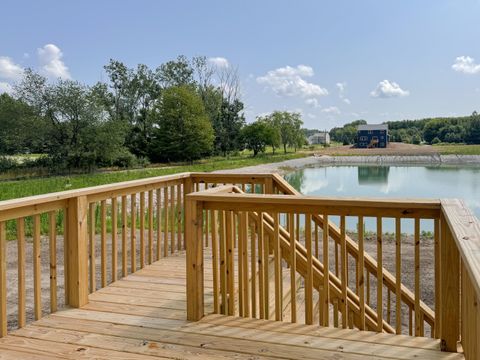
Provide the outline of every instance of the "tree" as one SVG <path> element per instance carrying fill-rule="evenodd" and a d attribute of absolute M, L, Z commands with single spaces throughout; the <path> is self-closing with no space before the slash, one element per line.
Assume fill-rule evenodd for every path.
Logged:
<path fill-rule="evenodd" d="M 6 93 L 0 94 L 0 154 L 35 153 L 43 152 L 43 148 L 46 138 L 46 124 L 43 118 L 36 116 L 34 109 L 22 101 L 15 99 Z"/>
<path fill-rule="evenodd" d="M 159 66 L 156 71 L 156 76 L 163 88 L 167 88 L 177 86 L 190 85 L 194 85 L 194 76 L 193 78 L 194 71 L 190 63 L 186 57 L 182 55 L 179 55 L 176 60 L 172 60 L 165 63 Z"/>
<path fill-rule="evenodd" d="M 125 152 L 123 145 L 123 135 L 120 129 L 105 116 L 104 109 L 98 105 L 98 99 L 90 88 L 75 81 L 60 81 L 50 84 L 44 78 L 30 71 L 25 76 L 16 89 L 18 96 L 36 112 L 36 116 L 44 119 L 48 138 L 45 142 L 45 149 L 52 164 L 57 171 L 76 169 L 91 169 L 96 166 L 106 166 L 113 165 L 118 155 Z"/>
<path fill-rule="evenodd" d="M 266 122 L 261 120 L 256 121 L 247 125 L 242 129 L 241 134 L 241 138 L 246 148 L 253 151 L 253 157 L 257 156 L 261 152 L 265 152 L 266 146 L 272 143 L 273 130 L 271 126 Z"/>
<path fill-rule="evenodd" d="M 480 115 L 478 115 L 475 111 L 470 118 L 470 125 L 466 133 L 466 142 L 470 144 L 480 144 Z"/>
<path fill-rule="evenodd" d="M 151 120 L 155 125 L 154 137 L 151 142 L 149 156 L 154 161 L 177 161 L 186 160 L 191 161 L 202 157 L 211 153 L 213 147 L 214 133 L 210 122 L 206 114 L 204 106 L 201 99 L 192 87 L 184 85 L 182 86 L 175 86 L 168 88 L 163 91 L 159 100 L 150 114 Z"/>

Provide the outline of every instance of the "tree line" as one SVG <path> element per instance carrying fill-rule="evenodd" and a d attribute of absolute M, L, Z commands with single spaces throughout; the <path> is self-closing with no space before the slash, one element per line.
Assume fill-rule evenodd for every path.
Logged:
<path fill-rule="evenodd" d="M 149 162 L 164 162 L 193 161 L 207 156 L 218 155 L 227 156 L 247 148 L 253 151 L 254 156 L 265 151 L 267 146 L 271 146 L 274 151 L 281 146 L 287 151 L 287 146 L 299 147 L 306 143 L 301 131 L 302 121 L 299 113 L 276 112 L 258 119 L 250 125 L 245 124 L 244 105 L 240 98 L 239 79 L 237 69 L 231 66 L 217 67 L 209 63 L 207 57 L 195 57 L 191 59 L 180 56 L 153 69 L 141 63 L 134 69 L 117 60 L 111 60 L 104 68 L 107 75 L 107 81 L 89 85 L 70 80 L 59 80 L 51 83 L 44 77 L 30 69 L 26 69 L 22 80 L 14 86 L 14 92 L 10 95 L 5 93 L 0 95 L 0 156 L 30 153 L 45 154 L 37 161 L 58 171 L 114 166 L 126 167 Z"/>
<path fill-rule="evenodd" d="M 430 144 L 445 143 L 453 143 L 480 144 L 480 115 L 475 110 L 470 116 L 456 117 L 446 117 L 428 118 L 417 120 L 411 120 L 391 121 L 385 122 L 389 127 L 390 141 L 415 144 L 426 143 Z M 368 123 L 364 120 L 358 120 L 339 127 L 335 127 L 330 131 L 330 135 L 333 141 L 341 142 L 345 145 L 356 143 L 357 127 L 359 125 Z"/>

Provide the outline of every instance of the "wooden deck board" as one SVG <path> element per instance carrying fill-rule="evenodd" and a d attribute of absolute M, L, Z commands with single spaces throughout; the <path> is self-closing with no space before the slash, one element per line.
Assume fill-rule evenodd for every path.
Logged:
<path fill-rule="evenodd" d="M 364 359 L 463 359 L 463 355 L 439 352 L 439 340 L 321 327 L 253 319 L 247 319 L 212 314 L 197 322 L 186 322 L 185 273 L 185 258 L 182 254 L 162 259 L 142 270 L 90 295 L 88 304 L 80 309 L 67 309 L 48 316 L 8 335 L 0 340 L 0 360 L 21 359 L 169 359 L 276 359 L 300 358 L 307 359 L 321 359 L 328 358 L 357 360 Z M 206 280 L 206 303 L 208 309 L 213 301 L 211 284 Z M 211 277 L 211 268 L 206 261 L 206 279 Z"/>

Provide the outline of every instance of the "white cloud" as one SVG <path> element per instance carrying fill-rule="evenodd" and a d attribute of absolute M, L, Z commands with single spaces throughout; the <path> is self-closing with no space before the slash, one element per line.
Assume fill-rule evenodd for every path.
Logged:
<path fill-rule="evenodd" d="M 472 58 L 468 56 L 461 56 L 456 58 L 454 63 L 451 68 L 455 71 L 467 74 L 475 74 L 480 73 L 480 64 L 476 64 L 474 58 Z"/>
<path fill-rule="evenodd" d="M 0 82 L 0 94 L 3 93 L 7 93 L 9 94 L 13 92 L 13 90 L 12 86 L 8 83 L 4 82 Z"/>
<path fill-rule="evenodd" d="M 331 107 L 325 108 L 321 110 L 321 112 L 329 114 L 340 114 L 340 111 L 338 107 L 332 106 Z"/>
<path fill-rule="evenodd" d="M 23 68 L 19 65 L 14 63 L 12 59 L 8 57 L 2 56 L 0 58 L 0 78 L 6 79 L 9 80 L 14 80 L 14 81 L 18 80 L 22 77 L 23 73 Z"/>
<path fill-rule="evenodd" d="M 288 66 L 269 71 L 263 76 L 257 77 L 257 82 L 271 89 L 276 95 L 281 96 L 296 97 L 296 96 L 310 99 L 328 95 L 328 91 L 320 86 L 303 79 L 306 77 L 312 77 L 314 74 L 313 69 L 309 66 L 303 65 L 299 65 L 296 67 L 292 67 Z"/>
<path fill-rule="evenodd" d="M 210 57 L 208 60 L 210 63 L 220 68 L 227 68 L 229 67 L 229 63 L 227 59 L 223 57 Z"/>
<path fill-rule="evenodd" d="M 382 98 L 403 97 L 409 95 L 409 91 L 403 89 L 395 82 L 387 80 L 384 80 L 379 82 L 377 86 L 370 94 L 371 97 L 378 98 Z"/>
<path fill-rule="evenodd" d="M 305 103 L 310 106 L 314 108 L 320 108 L 321 106 L 318 101 L 318 99 L 314 98 L 309 98 L 305 100 Z"/>
<path fill-rule="evenodd" d="M 351 102 L 345 95 L 347 85 L 346 82 L 342 82 L 341 84 L 340 82 L 335 84 L 339 92 L 339 98 L 345 103 L 349 105 L 351 104 Z"/>
<path fill-rule="evenodd" d="M 55 79 L 60 78 L 65 79 L 63 80 L 71 79 L 71 76 L 67 67 L 62 60 L 63 54 L 57 46 L 53 44 L 48 44 L 43 47 L 37 49 L 37 51 L 39 62 L 39 72 L 46 77 Z"/>

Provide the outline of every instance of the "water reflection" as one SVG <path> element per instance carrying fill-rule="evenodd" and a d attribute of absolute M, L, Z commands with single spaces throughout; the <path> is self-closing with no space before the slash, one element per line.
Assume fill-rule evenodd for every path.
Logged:
<path fill-rule="evenodd" d="M 358 185 L 381 185 L 388 184 L 388 179 L 390 170 L 390 166 L 358 166 Z"/>
<path fill-rule="evenodd" d="M 429 198 L 456 198 L 463 199 L 476 215 L 480 218 L 480 167 L 464 166 L 373 166 L 363 166 L 327 166 L 303 169 L 286 175 L 285 179 L 303 194 L 323 196 L 356 197 Z"/>

